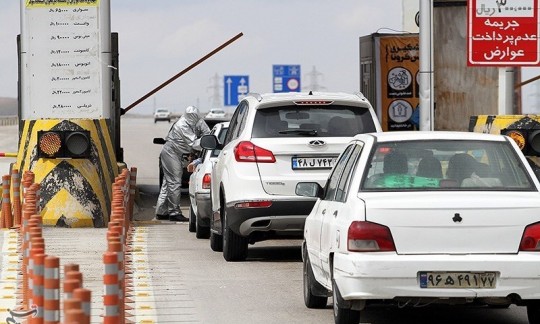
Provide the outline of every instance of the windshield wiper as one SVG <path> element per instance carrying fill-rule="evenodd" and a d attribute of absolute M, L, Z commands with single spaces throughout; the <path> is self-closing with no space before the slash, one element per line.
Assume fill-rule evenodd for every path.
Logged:
<path fill-rule="evenodd" d="M 290 129 L 286 130 L 282 130 L 277 133 L 282 134 L 295 134 L 304 135 L 315 136 L 318 134 L 317 130 L 313 129 Z"/>

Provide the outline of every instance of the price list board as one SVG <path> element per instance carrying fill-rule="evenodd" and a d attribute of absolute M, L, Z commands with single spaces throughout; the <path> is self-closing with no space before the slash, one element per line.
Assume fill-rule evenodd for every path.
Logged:
<path fill-rule="evenodd" d="M 78 118 L 108 118 L 110 114 L 111 71 L 110 60 L 110 6 L 108 0 L 21 0 L 24 4 L 22 15 L 21 40 L 22 98 L 22 119 L 57 118 L 61 119 Z"/>

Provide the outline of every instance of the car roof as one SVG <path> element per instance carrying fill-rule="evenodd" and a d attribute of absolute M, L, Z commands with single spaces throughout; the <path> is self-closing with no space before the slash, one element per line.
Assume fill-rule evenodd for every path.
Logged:
<path fill-rule="evenodd" d="M 431 140 L 435 139 L 442 140 L 469 140 L 492 141 L 506 141 L 506 136 L 501 135 L 489 134 L 474 132 L 448 131 L 396 131 L 394 132 L 383 132 L 364 134 L 359 134 L 354 137 L 355 140 L 369 140 L 368 138 L 374 139 L 378 142 L 402 141 L 413 140 Z"/>
<path fill-rule="evenodd" d="M 298 92 L 276 93 L 266 93 L 262 94 L 250 93 L 245 97 L 249 100 L 257 100 L 261 105 L 264 104 L 280 103 L 284 101 L 289 101 L 308 100 L 312 101 L 321 100 L 331 100 L 337 103 L 357 103 L 362 102 L 370 106 L 369 101 L 360 93 L 353 94 L 341 92 L 315 92 L 311 91 L 309 92 Z"/>

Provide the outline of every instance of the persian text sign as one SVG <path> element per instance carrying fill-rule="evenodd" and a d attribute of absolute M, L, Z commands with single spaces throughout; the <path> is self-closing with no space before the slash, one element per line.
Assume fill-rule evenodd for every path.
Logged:
<path fill-rule="evenodd" d="M 539 25 L 538 16 L 538 0 L 469 0 L 468 5 L 468 66 L 478 65 L 485 66 L 515 66 L 538 65 L 540 61 Z"/>

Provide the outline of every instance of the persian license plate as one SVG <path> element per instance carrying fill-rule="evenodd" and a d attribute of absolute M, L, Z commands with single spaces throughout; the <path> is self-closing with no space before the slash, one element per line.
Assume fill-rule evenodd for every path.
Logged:
<path fill-rule="evenodd" d="M 477 288 L 481 289 L 486 288 L 496 288 L 496 272 L 419 272 L 420 282 L 420 288 Z"/>
<path fill-rule="evenodd" d="M 292 170 L 307 169 L 331 169 L 335 163 L 337 159 L 335 156 L 331 157 L 292 157 Z"/>

